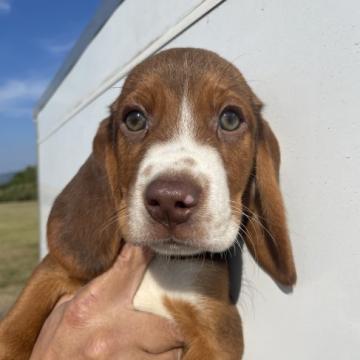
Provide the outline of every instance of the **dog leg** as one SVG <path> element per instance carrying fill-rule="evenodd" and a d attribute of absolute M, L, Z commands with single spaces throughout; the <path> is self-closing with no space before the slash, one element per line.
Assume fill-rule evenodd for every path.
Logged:
<path fill-rule="evenodd" d="M 82 284 L 76 280 L 71 279 L 65 270 L 48 254 L 44 259 L 37 267 L 26 285 L 17 301 L 5 317 L 0 323 L 0 360 L 22 360 L 29 359 L 38 335 L 44 322 L 59 299 L 63 295 L 72 293 Z"/>
<path fill-rule="evenodd" d="M 235 306 L 205 298 L 201 304 L 201 308 L 182 300 L 175 300 L 167 298 L 164 303 L 172 315 L 185 339 L 186 343 L 182 360 L 241 360 L 243 352 L 243 340 L 240 316 Z"/>

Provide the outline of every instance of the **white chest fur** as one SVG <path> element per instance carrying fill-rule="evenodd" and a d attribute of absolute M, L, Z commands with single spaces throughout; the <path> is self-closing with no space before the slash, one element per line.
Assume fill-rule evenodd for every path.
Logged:
<path fill-rule="evenodd" d="M 134 307 L 138 310 L 144 311 L 169 318 L 172 316 L 164 305 L 164 297 L 166 296 L 172 299 L 179 299 L 187 301 L 194 305 L 198 305 L 201 299 L 201 293 L 199 290 L 199 284 L 201 283 L 200 276 L 204 271 L 206 266 L 202 261 L 194 259 L 188 260 L 170 260 L 163 257 L 156 257 L 151 263 L 137 292 L 133 301 Z"/>

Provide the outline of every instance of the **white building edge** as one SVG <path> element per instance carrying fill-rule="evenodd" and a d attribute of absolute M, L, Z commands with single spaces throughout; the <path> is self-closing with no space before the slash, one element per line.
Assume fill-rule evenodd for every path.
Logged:
<path fill-rule="evenodd" d="M 54 198 L 72 177 L 91 151 L 91 142 L 99 123 L 108 113 L 108 106 L 120 91 L 119 87 L 130 69 L 147 56 L 164 48 L 192 46 L 214 50 L 237 65 L 253 89 L 266 104 L 265 114 L 279 138 L 282 150 L 282 187 L 288 211 L 289 223 L 298 272 L 298 283 L 292 294 L 286 295 L 262 272 L 246 253 L 243 285 L 239 305 L 244 324 L 246 350 L 244 359 L 261 360 L 359 359 L 360 338 L 360 55 L 360 3 L 354 0 L 336 1 L 226 0 L 159 0 L 155 1 L 137 0 L 103 0 L 103 4 L 38 104 L 35 114 L 38 132 L 38 149 L 41 233 L 41 253 L 46 253 L 45 225 Z"/>

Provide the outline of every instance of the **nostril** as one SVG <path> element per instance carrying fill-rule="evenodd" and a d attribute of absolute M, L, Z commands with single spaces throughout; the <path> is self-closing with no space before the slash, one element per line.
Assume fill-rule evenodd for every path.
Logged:
<path fill-rule="evenodd" d="M 155 199 L 149 199 L 148 201 L 148 205 L 150 206 L 157 207 L 155 206 L 160 206 L 160 203 Z"/>
<path fill-rule="evenodd" d="M 175 203 L 175 206 L 176 208 L 180 208 L 184 209 L 188 208 L 188 204 L 187 206 L 183 201 L 178 201 Z"/>

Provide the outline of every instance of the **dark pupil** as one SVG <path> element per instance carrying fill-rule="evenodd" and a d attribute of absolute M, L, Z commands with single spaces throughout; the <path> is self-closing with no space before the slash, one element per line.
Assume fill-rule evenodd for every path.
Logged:
<path fill-rule="evenodd" d="M 231 111 L 226 111 L 228 112 L 224 112 L 221 117 L 221 127 L 225 130 L 231 131 L 236 129 L 238 128 L 240 124 L 240 120 L 237 114 Z"/>
<path fill-rule="evenodd" d="M 141 130 L 145 128 L 146 122 L 145 117 L 139 112 L 132 112 L 126 116 L 126 124 L 129 130 L 133 131 L 137 131 Z"/>

